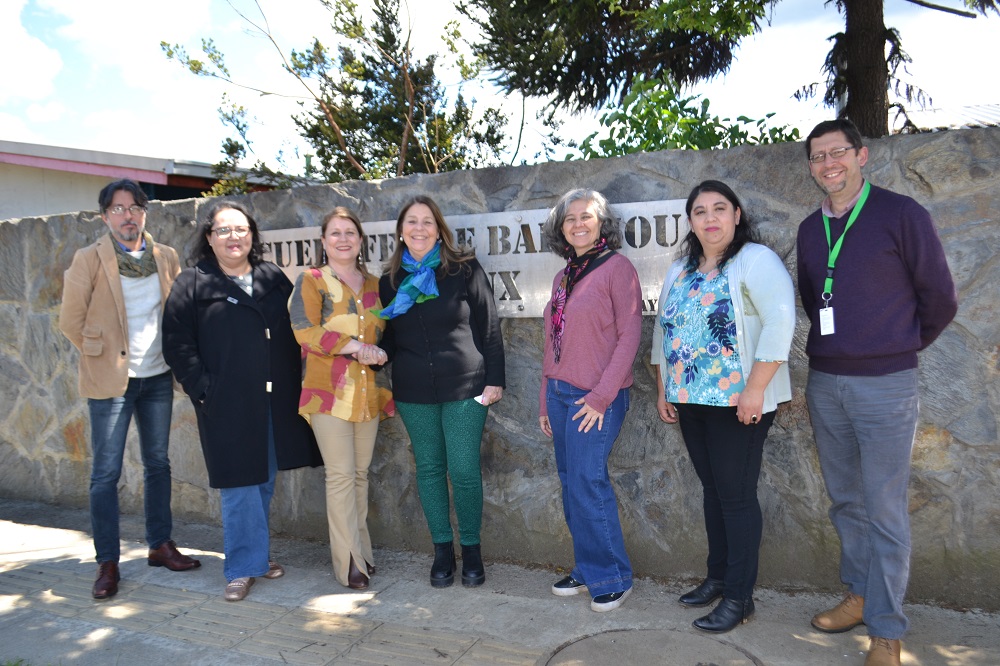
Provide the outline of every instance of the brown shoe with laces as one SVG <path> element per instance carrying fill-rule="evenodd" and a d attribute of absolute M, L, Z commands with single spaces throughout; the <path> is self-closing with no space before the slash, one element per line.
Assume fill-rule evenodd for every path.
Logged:
<path fill-rule="evenodd" d="M 849 592 L 836 607 L 818 614 L 812 618 L 811 624 L 816 629 L 825 633 L 840 633 L 848 631 L 859 625 L 863 624 L 863 615 L 864 601 L 862 597 Z"/>
<path fill-rule="evenodd" d="M 101 600 L 109 598 L 117 594 L 120 577 L 118 562 L 114 561 L 107 561 L 99 563 L 99 569 L 98 576 L 92 588 L 92 598 Z"/>
<path fill-rule="evenodd" d="M 171 540 L 164 543 L 155 549 L 149 549 L 147 560 L 149 566 L 160 567 L 165 567 L 172 571 L 184 571 L 200 567 L 200 561 L 191 557 L 184 555 L 177 550 L 175 543 Z"/>
<path fill-rule="evenodd" d="M 870 645 L 867 657 L 866 656 L 865 666 L 901 666 L 901 644 L 900 640 L 888 639 L 880 637 L 870 637 Z"/>

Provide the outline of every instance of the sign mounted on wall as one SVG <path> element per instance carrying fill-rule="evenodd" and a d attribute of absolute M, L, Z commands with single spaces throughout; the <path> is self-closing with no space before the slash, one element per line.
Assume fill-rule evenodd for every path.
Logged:
<path fill-rule="evenodd" d="M 500 317 L 540 317 L 550 296 L 554 276 L 565 267 L 565 260 L 550 250 L 541 231 L 550 209 L 536 209 L 495 213 L 445 216 L 459 246 L 473 250 L 490 278 Z M 620 251 L 632 261 L 638 272 L 642 286 L 644 314 L 654 314 L 664 278 L 689 228 L 684 210 L 685 199 L 617 204 L 612 206 L 621 227 L 623 245 Z M 319 227 L 262 231 L 261 235 L 269 259 L 277 264 L 293 281 L 302 270 L 325 262 Z M 395 221 L 365 222 L 366 243 L 363 249 L 369 271 L 379 276 L 396 246 Z"/>

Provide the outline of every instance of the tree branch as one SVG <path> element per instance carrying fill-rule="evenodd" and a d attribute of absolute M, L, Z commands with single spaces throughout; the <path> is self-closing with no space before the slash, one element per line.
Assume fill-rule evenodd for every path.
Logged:
<path fill-rule="evenodd" d="M 905 0 L 908 2 L 927 8 L 969 18 L 977 18 L 977 14 L 962 10 L 952 8 L 928 2 L 925 0 Z"/>

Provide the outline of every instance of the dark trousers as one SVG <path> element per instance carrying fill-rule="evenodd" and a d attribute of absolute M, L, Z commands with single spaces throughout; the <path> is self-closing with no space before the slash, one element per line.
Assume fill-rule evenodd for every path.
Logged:
<path fill-rule="evenodd" d="M 682 434 L 693 465 L 702 485 L 705 523 L 709 548 L 707 561 L 708 577 L 724 581 L 724 598 L 742 600 L 751 598 L 758 571 L 759 549 L 762 531 L 762 517 L 757 495 L 757 486 L 761 465 L 764 442 L 776 412 L 765 413 L 756 425 L 744 425 L 737 420 L 735 407 L 718 407 L 693 404 L 676 404 Z"/>

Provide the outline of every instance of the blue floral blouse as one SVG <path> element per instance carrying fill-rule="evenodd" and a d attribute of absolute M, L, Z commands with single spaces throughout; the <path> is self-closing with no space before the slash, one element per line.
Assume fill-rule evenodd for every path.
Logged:
<path fill-rule="evenodd" d="M 663 348 L 666 365 L 666 401 L 674 403 L 689 403 L 727 407 L 736 406 L 745 384 L 737 341 L 736 325 L 726 272 L 715 269 L 706 274 L 688 269 L 682 271 L 672 286 L 660 316 L 660 325 L 664 328 Z"/>

